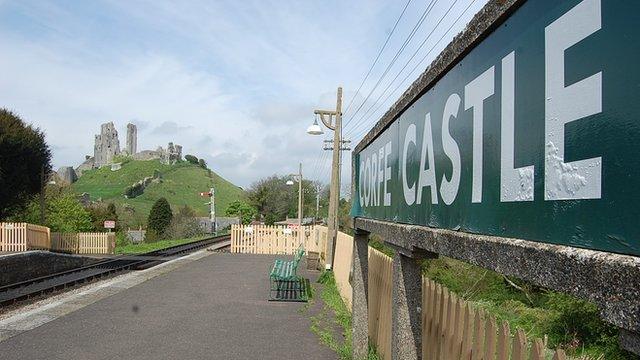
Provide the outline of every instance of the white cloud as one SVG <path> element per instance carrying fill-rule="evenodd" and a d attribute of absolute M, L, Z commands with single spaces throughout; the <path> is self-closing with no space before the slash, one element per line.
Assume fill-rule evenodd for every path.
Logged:
<path fill-rule="evenodd" d="M 335 107 L 337 85 L 344 85 L 346 106 L 400 10 L 399 3 L 379 1 L 336 2 L 264 1 L 253 0 L 230 2 L 191 1 L 79 2 L 72 5 L 55 2 L 5 2 L 0 2 L 0 106 L 10 108 L 46 131 L 48 141 L 54 150 L 54 166 L 80 164 L 93 150 L 93 137 L 102 122 L 113 121 L 120 133 L 124 135 L 126 122 L 138 124 L 138 149 L 153 149 L 170 141 L 183 145 L 183 152 L 206 158 L 211 167 L 239 185 L 245 186 L 265 175 L 295 172 L 299 161 L 303 161 L 305 173 L 328 181 L 329 175 L 328 154 L 320 161 L 323 137 L 310 137 L 304 132 L 313 119 L 313 108 L 331 109 Z M 393 54 L 419 15 L 424 4 L 414 3 L 383 60 Z M 343 180 L 349 180 L 350 153 L 344 153 Z M 366 85 L 354 104 L 362 100 Z"/>

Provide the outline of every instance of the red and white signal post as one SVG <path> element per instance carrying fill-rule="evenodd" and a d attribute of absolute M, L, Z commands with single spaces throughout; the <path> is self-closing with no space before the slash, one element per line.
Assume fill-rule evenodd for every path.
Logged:
<path fill-rule="evenodd" d="M 214 188 L 212 187 L 209 192 L 202 192 L 201 191 L 200 196 L 206 197 L 210 197 L 211 198 L 210 202 L 204 204 L 206 205 L 210 205 L 210 218 L 212 225 L 212 229 L 214 233 L 217 231 L 216 221 L 215 208 L 215 195 Z"/>

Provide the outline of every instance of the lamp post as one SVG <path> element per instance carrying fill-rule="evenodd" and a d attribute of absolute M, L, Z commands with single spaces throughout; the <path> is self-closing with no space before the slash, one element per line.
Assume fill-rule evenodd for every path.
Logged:
<path fill-rule="evenodd" d="M 322 122 L 327 128 L 334 131 L 334 137 L 331 146 L 327 147 L 325 145 L 324 150 L 333 150 L 332 163 L 332 168 L 330 188 L 330 194 L 328 214 L 328 238 L 326 260 L 326 269 L 330 270 L 333 264 L 334 252 L 338 229 L 338 213 L 340 194 L 340 150 L 349 150 L 342 145 L 347 142 L 342 140 L 342 88 L 338 86 L 337 93 L 337 101 L 335 110 L 315 110 L 314 114 L 319 115 Z M 307 133 L 313 135 L 321 135 L 324 133 L 316 118 L 313 124 L 307 128 Z"/>
<path fill-rule="evenodd" d="M 302 185 L 302 179 L 303 181 L 302 172 L 302 162 L 299 165 L 299 170 L 298 174 L 292 174 L 291 176 L 294 180 L 298 182 L 298 237 L 301 244 L 302 242 L 302 236 L 303 230 L 302 226 L 303 214 L 303 208 Z M 285 183 L 288 185 L 294 185 L 294 181 L 289 180 Z"/>

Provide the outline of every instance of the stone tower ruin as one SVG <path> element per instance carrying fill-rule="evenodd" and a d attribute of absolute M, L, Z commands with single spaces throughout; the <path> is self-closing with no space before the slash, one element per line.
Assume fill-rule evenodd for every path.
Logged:
<path fill-rule="evenodd" d="M 137 152 L 137 126 L 133 124 L 129 123 L 130 124 L 127 124 L 126 147 L 125 151 L 126 151 L 128 155 L 135 155 Z"/>
<path fill-rule="evenodd" d="M 120 154 L 120 147 L 117 130 L 112 122 L 101 124 L 101 132 L 99 135 L 95 135 L 94 154 L 94 167 L 98 168 L 103 165 L 110 164 L 115 156 Z"/>

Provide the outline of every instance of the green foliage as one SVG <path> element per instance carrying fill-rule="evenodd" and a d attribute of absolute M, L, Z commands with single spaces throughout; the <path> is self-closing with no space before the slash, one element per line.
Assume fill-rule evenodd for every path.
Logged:
<path fill-rule="evenodd" d="M 297 217 L 298 205 L 298 188 L 297 184 L 293 186 L 286 185 L 287 180 L 291 180 L 289 176 L 282 176 L 274 175 L 253 183 L 247 191 L 247 197 L 250 204 L 256 208 L 258 212 L 267 224 L 271 224 L 276 221 L 284 220 L 287 217 L 293 218 Z M 302 184 L 303 192 L 303 213 L 305 217 L 310 216 L 315 216 L 315 209 L 317 188 L 317 184 L 307 180 L 303 180 Z M 329 193 L 324 191 L 321 195 L 321 204 L 324 204 L 326 199 L 323 196 Z"/>
<path fill-rule="evenodd" d="M 568 295 L 546 290 L 526 283 L 517 279 L 508 279 L 497 273 L 455 260 L 443 258 L 423 261 L 423 274 L 450 289 L 464 299 L 493 315 L 500 321 L 508 321 L 512 328 L 521 328 L 531 337 L 542 338 L 548 334 L 550 348 L 562 347 L 572 356 L 591 356 L 595 358 L 602 355 L 607 359 L 639 359 L 621 350 L 617 344 L 617 330 L 601 320 L 596 306 Z"/>
<path fill-rule="evenodd" d="M 203 159 L 199 159 L 198 162 L 198 164 L 201 168 L 206 169 L 207 169 L 207 164 L 205 160 Z"/>
<path fill-rule="evenodd" d="M 118 217 L 115 205 L 112 202 L 107 205 L 101 204 L 94 204 L 86 208 L 90 215 L 92 224 L 93 230 L 98 231 L 105 231 L 104 226 L 104 220 L 111 220 L 116 221 L 116 232 L 120 227 Z"/>
<path fill-rule="evenodd" d="M 231 203 L 230 203 L 225 212 L 226 216 L 235 216 L 241 219 L 242 224 L 249 224 L 253 220 L 254 220 L 257 214 L 257 210 L 249 204 L 241 200 L 237 200 Z"/>
<path fill-rule="evenodd" d="M 118 248 L 122 248 L 131 245 L 131 241 L 129 240 L 124 232 L 121 231 L 117 231 L 119 232 L 116 232 L 116 252 Z"/>
<path fill-rule="evenodd" d="M 350 214 L 351 208 L 351 202 L 346 199 L 339 199 L 338 218 L 338 222 L 340 230 L 346 233 L 351 235 L 353 234 L 352 223 L 352 219 Z"/>
<path fill-rule="evenodd" d="M 125 189 L 124 194 L 127 198 L 131 199 L 143 194 L 144 190 L 144 188 L 143 184 L 137 182 L 133 185 L 129 186 Z"/>
<path fill-rule="evenodd" d="M 49 227 L 52 232 L 75 232 L 92 231 L 93 227 L 91 219 L 91 215 L 82 205 L 78 200 L 75 194 L 69 192 L 64 188 L 56 186 L 48 186 L 45 198 L 45 223 L 41 222 L 41 214 L 39 197 L 32 198 L 20 211 L 8 219 L 14 222 L 25 222 Z"/>
<path fill-rule="evenodd" d="M 209 212 L 209 206 L 205 205 L 203 199 L 198 193 L 206 191 L 213 186 L 216 190 L 216 212 L 223 215 L 230 202 L 244 198 L 243 192 L 240 188 L 214 173 L 209 176 L 209 171 L 185 161 L 174 165 L 165 165 L 156 160 L 142 161 L 132 160 L 117 171 L 112 171 L 107 167 L 87 171 L 70 187 L 78 194 L 88 192 L 93 200 L 99 197 L 104 201 L 115 203 L 120 211 L 120 223 L 124 228 L 145 226 L 150 209 L 157 199 L 164 196 L 175 209 L 187 205 L 193 209 L 198 216 L 207 216 Z M 141 195 L 128 199 L 122 195 L 127 187 L 148 176 L 153 176 L 155 170 L 159 170 L 162 174 L 162 183 L 153 182 L 146 187 Z"/>
<path fill-rule="evenodd" d="M 351 314 L 340 294 L 332 271 L 322 271 L 317 283 L 324 284 L 320 296 L 324 304 L 322 311 L 311 318 L 311 330 L 319 337 L 321 342 L 336 352 L 339 358 L 343 360 L 352 360 L 352 337 Z M 378 358 L 374 348 L 370 346 L 367 360 L 377 360 Z M 340 339 L 335 339 L 336 325 L 341 335 Z"/>
<path fill-rule="evenodd" d="M 80 232 L 91 231 L 93 228 L 89 212 L 83 208 L 82 204 L 78 201 L 76 197 L 70 194 L 67 194 L 47 201 L 46 212 L 46 223 L 52 232 Z"/>
<path fill-rule="evenodd" d="M 51 170 L 51 152 L 45 141 L 45 134 L 38 129 L 26 124 L 19 116 L 5 109 L 0 109 L 0 220 L 18 212 L 26 206 L 31 198 L 41 190 L 42 184 L 42 171 L 47 176 Z"/>
<path fill-rule="evenodd" d="M 390 257 L 394 257 L 394 250 L 383 242 L 382 238 L 375 234 L 372 234 L 369 241 L 368 245 L 373 248 L 379 251 L 380 251 Z"/>
<path fill-rule="evenodd" d="M 185 156 L 185 160 L 190 163 L 193 164 L 198 165 L 198 158 L 192 155 L 188 154 L 186 155 Z"/>
<path fill-rule="evenodd" d="M 151 235 L 151 237 L 147 237 L 146 241 L 154 241 L 161 238 L 165 235 L 165 232 L 171 223 L 173 216 L 169 202 L 164 198 L 159 198 L 154 204 L 149 214 L 148 221 L 147 235 Z"/>
<path fill-rule="evenodd" d="M 189 238 L 205 234 L 196 218 L 195 211 L 191 208 L 185 205 L 179 209 L 178 214 L 174 216 L 169 227 L 166 231 L 164 237 L 170 239 Z"/>

